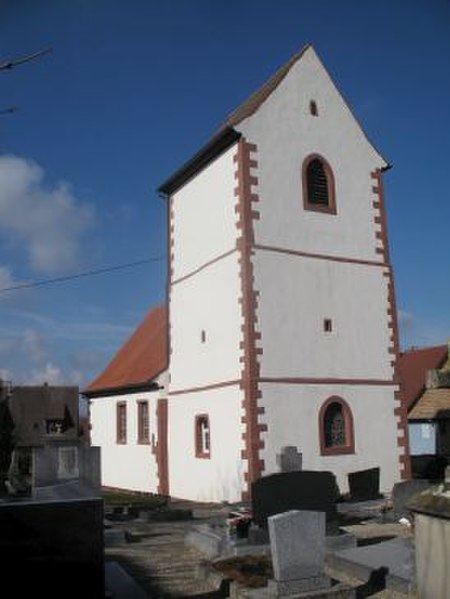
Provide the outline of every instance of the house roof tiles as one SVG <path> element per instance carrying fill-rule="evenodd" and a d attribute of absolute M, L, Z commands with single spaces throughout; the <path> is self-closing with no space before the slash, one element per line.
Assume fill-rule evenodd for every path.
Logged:
<path fill-rule="evenodd" d="M 412 349 L 404 352 L 400 355 L 399 362 L 399 373 L 403 400 L 406 404 L 408 410 L 410 410 L 416 401 L 421 395 L 425 388 L 425 376 L 427 370 L 441 368 L 446 361 L 448 353 L 448 345 L 437 346 L 418 349 Z"/>
<path fill-rule="evenodd" d="M 151 384 L 157 376 L 167 368 L 167 317 L 165 308 L 161 306 L 152 309 L 133 333 L 126 343 L 122 346 L 102 373 L 87 386 L 83 391 L 86 396 L 104 395 L 121 390 L 128 390 L 132 388 L 139 388 Z"/>

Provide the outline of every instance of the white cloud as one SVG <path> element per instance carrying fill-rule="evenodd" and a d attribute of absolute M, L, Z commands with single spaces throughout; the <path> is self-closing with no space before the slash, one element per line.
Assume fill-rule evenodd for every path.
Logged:
<path fill-rule="evenodd" d="M 82 235 L 92 226 L 94 219 L 92 206 L 81 202 L 74 196 L 69 184 L 61 182 L 49 188 L 44 185 L 44 170 L 33 162 L 16 156 L 4 155 L 0 157 L 0 232 L 11 244 L 24 246 L 31 266 L 35 271 L 47 274 L 66 272 L 76 267 L 79 262 Z"/>
<path fill-rule="evenodd" d="M 25 384 L 34 385 L 40 385 L 46 383 L 50 385 L 80 385 L 83 381 L 83 375 L 80 371 L 72 370 L 65 372 L 62 368 L 51 362 L 47 362 L 42 369 L 35 369 L 24 381 Z"/>
<path fill-rule="evenodd" d="M 48 353 L 46 349 L 45 341 L 42 335 L 35 330 L 31 329 L 27 329 L 23 332 L 22 345 L 25 353 L 33 362 L 37 363 L 42 362 L 47 359 Z"/>

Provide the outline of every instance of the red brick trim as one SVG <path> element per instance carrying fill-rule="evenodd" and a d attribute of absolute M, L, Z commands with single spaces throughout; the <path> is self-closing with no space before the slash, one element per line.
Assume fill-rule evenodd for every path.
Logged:
<path fill-rule="evenodd" d="M 350 407 L 344 399 L 338 396 L 330 396 L 322 405 L 319 412 L 319 434 L 321 455 L 331 455 L 354 454 L 355 451 L 353 416 Z M 326 411 L 332 403 L 337 403 L 341 406 L 345 424 L 345 444 L 341 446 L 327 446 L 325 438 L 325 419 Z"/>
<path fill-rule="evenodd" d="M 212 265 L 234 253 L 237 251 L 236 248 L 230 250 L 203 264 L 197 268 L 185 275 L 177 279 L 172 281 L 172 285 L 175 285 L 195 275 Z"/>
<path fill-rule="evenodd" d="M 125 401 L 121 401 L 116 403 L 116 444 L 127 444 L 127 405 Z M 122 428 L 122 422 L 121 418 L 123 414 L 124 418 L 124 431 Z"/>
<path fill-rule="evenodd" d="M 254 244 L 254 249 L 276 252 L 291 255 L 337 262 L 381 267 L 389 267 L 389 265 L 384 262 L 357 259 L 355 258 L 340 257 L 326 254 L 316 254 L 302 251 L 290 250 L 283 248 L 258 244 Z"/>
<path fill-rule="evenodd" d="M 241 364 L 242 362 L 241 387 L 244 396 L 242 404 L 245 429 L 243 436 L 244 447 L 241 458 L 247 462 L 247 470 L 245 474 L 246 488 L 242 494 L 242 500 L 249 500 L 251 492 L 251 483 L 261 477 L 264 469 L 264 462 L 260 457 L 260 450 L 264 448 L 264 442 L 261 435 L 268 427 L 258 421 L 258 400 L 261 396 L 258 384 L 260 369 L 258 357 L 263 350 L 256 345 L 262 336 L 256 331 L 258 295 L 254 287 L 254 276 L 252 258 L 252 249 L 255 243 L 253 221 L 259 219 L 259 213 L 256 208 L 259 198 L 252 186 L 257 185 L 258 179 L 251 174 L 251 169 L 257 167 L 256 153 L 257 147 L 241 138 L 237 146 L 237 152 L 235 156 L 236 170 L 235 176 L 237 183 L 235 194 L 237 201 L 235 208 L 237 219 L 237 228 L 240 233 L 237 242 L 239 258 L 241 285 L 241 296 L 240 301 L 242 320 Z"/>
<path fill-rule="evenodd" d="M 373 207 L 378 211 L 374 219 L 376 225 L 380 225 L 380 229 L 376 229 L 376 241 L 381 241 L 381 247 L 376 246 L 376 252 L 380 253 L 386 263 L 390 265 L 390 259 L 388 242 L 387 221 L 384 197 L 384 190 L 381 169 L 375 169 L 371 174 L 374 184 L 372 189 L 377 197 Z M 411 478 L 411 468 L 409 450 L 409 441 L 406 403 L 403 398 L 401 391 L 394 391 L 395 404 L 400 403 L 394 409 L 394 413 L 399 419 L 396 427 L 402 434 L 398 436 L 397 443 L 399 450 L 399 466 L 401 478 L 406 479 Z M 388 327 L 391 331 L 390 342 L 387 352 L 393 356 L 391 363 L 394 372 L 393 377 L 396 383 L 399 384 L 398 366 L 399 354 L 399 338 L 397 312 L 395 296 L 394 279 L 392 268 L 384 274 L 387 278 L 388 294 L 388 302 L 387 311 Z"/>
<path fill-rule="evenodd" d="M 211 457 L 211 443 L 210 420 L 208 414 L 204 413 L 205 414 L 199 414 L 195 416 L 194 428 L 195 450 L 195 458 L 210 459 Z M 207 421 L 208 436 L 208 447 L 206 450 L 203 446 L 203 443 L 201 425 L 202 421 Z"/>
<path fill-rule="evenodd" d="M 161 398 L 157 400 L 156 416 L 158 433 L 158 439 L 156 449 L 156 458 L 158 482 L 158 494 L 168 496 L 169 494 L 168 458 L 168 402 L 166 398 Z"/>
<path fill-rule="evenodd" d="M 302 180 L 303 206 L 305 210 L 310 211 L 332 214 L 334 215 L 337 213 L 336 206 L 335 181 L 333 172 L 329 164 L 325 158 L 318 154 L 310 154 L 303 161 L 301 174 Z M 328 195 L 328 205 L 315 204 L 308 201 L 307 176 L 307 169 L 310 163 L 317 158 L 323 165 L 327 181 Z"/>
<path fill-rule="evenodd" d="M 212 390 L 235 385 L 241 385 L 241 379 L 234 379 L 236 380 L 225 381 L 217 383 L 189 388 L 176 390 L 169 393 L 170 396 L 200 392 Z"/>
<path fill-rule="evenodd" d="M 349 385 L 362 385 L 385 386 L 394 386 L 397 384 L 395 380 L 391 379 L 369 379 L 335 378 L 293 377 L 286 377 L 282 378 L 272 377 L 262 377 L 258 379 L 260 383 L 271 383 L 294 384 L 309 384 L 313 385 L 317 384 L 342 385 L 340 384 Z"/>

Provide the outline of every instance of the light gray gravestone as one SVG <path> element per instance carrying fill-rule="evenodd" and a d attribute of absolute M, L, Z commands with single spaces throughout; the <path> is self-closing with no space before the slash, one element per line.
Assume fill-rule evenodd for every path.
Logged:
<path fill-rule="evenodd" d="M 302 453 L 298 451 L 297 446 L 285 446 L 281 448 L 281 453 L 277 455 L 277 463 L 279 467 L 280 472 L 289 472 L 302 470 Z"/>
<path fill-rule="evenodd" d="M 320 512 L 293 510 L 272 516 L 268 520 L 268 524 L 274 574 L 274 580 L 269 586 L 269 593 L 273 596 L 282 596 L 330 587 L 330 581 L 324 572 L 326 548 L 325 535 L 325 512 Z"/>

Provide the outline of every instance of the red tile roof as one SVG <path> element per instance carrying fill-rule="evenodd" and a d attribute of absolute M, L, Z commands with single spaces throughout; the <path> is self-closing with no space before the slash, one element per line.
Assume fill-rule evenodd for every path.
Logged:
<path fill-rule="evenodd" d="M 432 369 L 438 369 L 442 367 L 446 360 L 448 355 L 448 345 L 409 350 L 400 354 L 399 363 L 399 373 L 403 400 L 406 404 L 407 408 L 410 409 L 423 392 L 425 388 L 425 375 L 427 370 Z"/>
<path fill-rule="evenodd" d="M 167 317 L 165 308 L 161 306 L 152 309 L 127 341 L 120 349 L 102 373 L 88 385 L 84 392 L 87 396 L 94 395 L 102 395 L 122 389 L 141 387 L 152 382 L 156 376 L 165 370 L 168 364 L 167 353 Z"/>

